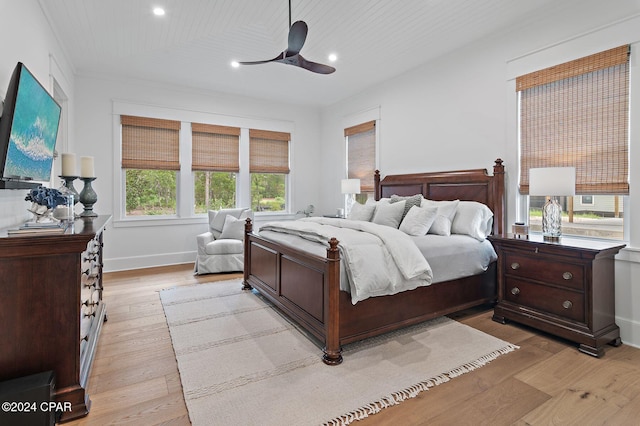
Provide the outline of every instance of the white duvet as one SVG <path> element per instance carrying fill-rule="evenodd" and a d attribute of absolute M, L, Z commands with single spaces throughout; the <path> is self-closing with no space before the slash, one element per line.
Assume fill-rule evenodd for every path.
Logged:
<path fill-rule="evenodd" d="M 409 236 L 395 228 L 364 221 L 350 221 L 329 218 L 311 217 L 288 222 L 270 222 L 260 227 L 260 231 L 278 232 L 295 235 L 328 246 L 328 242 L 331 237 L 338 239 L 341 258 L 345 265 L 353 305 L 370 297 L 393 294 L 431 284 L 433 276 L 430 265 Z"/>

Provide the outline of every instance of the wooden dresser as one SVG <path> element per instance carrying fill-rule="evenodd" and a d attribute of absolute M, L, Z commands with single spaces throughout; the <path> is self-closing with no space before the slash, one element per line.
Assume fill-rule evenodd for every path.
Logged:
<path fill-rule="evenodd" d="M 5 231 L 0 236 L 0 381 L 21 377 L 53 369 L 56 376 L 56 402 L 71 402 L 71 411 L 62 412 L 61 423 L 89 414 L 90 401 L 87 391 L 89 374 L 96 350 L 98 338 L 107 311 L 102 300 L 102 260 L 103 232 L 111 216 L 100 216 L 95 218 L 83 218 L 74 220 L 63 234 L 42 234 L 31 236 L 7 236 Z"/>
<path fill-rule="evenodd" d="M 603 346 L 607 344 L 620 345 L 619 328 L 615 323 L 614 276 L 614 256 L 626 245 L 615 242 L 593 241 L 563 237 L 559 242 L 546 242 L 537 234 L 528 239 L 494 236 L 489 237 L 498 254 L 498 286 L 499 298 L 494 310 L 493 320 L 504 323 L 509 319 L 579 343 L 579 351 L 598 357 L 604 354 Z"/>

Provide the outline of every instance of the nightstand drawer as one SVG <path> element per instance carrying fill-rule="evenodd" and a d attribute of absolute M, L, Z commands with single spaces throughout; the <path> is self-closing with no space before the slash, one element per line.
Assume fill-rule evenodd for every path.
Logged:
<path fill-rule="evenodd" d="M 583 267 L 579 265 L 554 261 L 534 255 L 521 255 L 510 252 L 505 252 L 505 264 L 506 274 L 523 278 L 527 278 L 535 280 L 558 285 L 579 290 L 583 290 L 584 286 L 583 279 L 584 278 Z"/>
<path fill-rule="evenodd" d="M 535 309 L 580 322 L 585 322 L 584 307 L 584 295 L 580 293 L 532 283 L 509 277 L 506 280 L 504 299 L 516 304 L 526 307 Z"/>

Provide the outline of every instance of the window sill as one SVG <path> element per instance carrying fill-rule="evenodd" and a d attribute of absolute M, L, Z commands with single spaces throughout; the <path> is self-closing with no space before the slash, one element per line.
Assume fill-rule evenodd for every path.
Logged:
<path fill-rule="evenodd" d="M 195 224 L 204 224 L 208 222 L 208 217 L 205 213 L 195 216 L 186 218 L 182 218 L 177 216 L 153 216 L 131 217 L 127 217 L 112 221 L 114 228 L 151 227 L 160 226 L 192 225 Z M 273 213 L 260 212 L 254 214 L 254 221 L 264 222 L 282 220 L 293 220 L 297 218 L 297 214 L 283 212 Z"/>
<path fill-rule="evenodd" d="M 163 216 L 151 217 L 147 216 L 143 217 L 128 217 L 119 219 L 113 221 L 113 228 L 145 227 L 164 226 L 189 225 L 207 223 L 208 219 L 206 215 L 196 216 L 187 218 L 183 218 L 175 216 Z"/>

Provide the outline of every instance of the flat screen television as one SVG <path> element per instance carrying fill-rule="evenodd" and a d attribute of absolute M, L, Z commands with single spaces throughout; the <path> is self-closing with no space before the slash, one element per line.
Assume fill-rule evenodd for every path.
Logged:
<path fill-rule="evenodd" d="M 55 147 L 60 119 L 61 107 L 26 67 L 23 63 L 18 62 L 11 77 L 5 98 L 0 121 L 0 188 L 28 188 L 37 186 L 36 182 L 46 182 L 50 180 Z"/>

